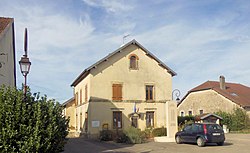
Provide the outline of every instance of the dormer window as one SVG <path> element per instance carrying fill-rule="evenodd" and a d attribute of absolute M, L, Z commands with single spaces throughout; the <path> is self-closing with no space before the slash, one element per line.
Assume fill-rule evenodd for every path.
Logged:
<path fill-rule="evenodd" d="M 130 65 L 129 68 L 133 70 L 137 70 L 138 68 L 138 61 L 139 59 L 137 55 L 133 54 L 129 56 L 130 61 Z"/>
<path fill-rule="evenodd" d="M 239 96 L 235 93 L 231 93 L 232 96 Z"/>

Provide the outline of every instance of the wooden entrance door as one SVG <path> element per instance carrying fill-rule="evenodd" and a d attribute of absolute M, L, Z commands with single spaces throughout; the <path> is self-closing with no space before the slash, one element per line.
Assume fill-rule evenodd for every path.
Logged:
<path fill-rule="evenodd" d="M 131 118 L 132 122 L 132 126 L 136 128 L 138 127 L 138 117 L 133 117 Z"/>

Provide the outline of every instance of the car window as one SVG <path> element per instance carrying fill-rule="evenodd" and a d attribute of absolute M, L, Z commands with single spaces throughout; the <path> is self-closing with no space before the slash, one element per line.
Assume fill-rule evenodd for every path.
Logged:
<path fill-rule="evenodd" d="M 191 131 L 192 127 L 191 125 L 187 125 L 183 130 L 184 131 Z"/>
<path fill-rule="evenodd" d="M 199 125 L 199 131 L 203 131 L 203 125 Z"/>
<path fill-rule="evenodd" d="M 221 130 L 222 129 L 221 126 L 220 126 L 216 124 L 208 124 L 207 126 L 206 124 L 208 131 Z"/>
<path fill-rule="evenodd" d="M 192 127 L 192 131 L 198 132 L 199 130 L 199 125 L 197 124 L 193 124 Z"/>

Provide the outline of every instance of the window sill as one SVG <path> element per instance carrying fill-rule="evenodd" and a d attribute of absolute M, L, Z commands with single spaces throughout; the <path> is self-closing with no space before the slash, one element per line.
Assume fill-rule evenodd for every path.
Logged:
<path fill-rule="evenodd" d="M 156 101 L 154 100 L 146 100 L 146 102 L 150 103 L 154 103 Z"/>
<path fill-rule="evenodd" d="M 112 100 L 112 102 L 123 102 L 123 100 Z"/>
<path fill-rule="evenodd" d="M 113 130 L 118 130 L 116 129 L 121 130 L 122 130 L 122 127 L 118 128 L 113 127 Z"/>
<path fill-rule="evenodd" d="M 129 68 L 129 70 L 134 70 L 135 71 L 140 69 L 137 68 Z"/>

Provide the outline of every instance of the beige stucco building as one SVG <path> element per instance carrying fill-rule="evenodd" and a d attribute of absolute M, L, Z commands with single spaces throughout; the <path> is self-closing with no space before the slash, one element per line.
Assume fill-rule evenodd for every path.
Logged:
<path fill-rule="evenodd" d="M 78 133 L 84 133 L 91 137 L 97 137 L 102 129 L 116 130 L 121 130 L 133 126 L 143 130 L 148 127 L 167 127 L 168 135 L 175 134 L 177 127 L 177 108 L 176 103 L 171 100 L 172 86 L 172 77 L 176 75 L 176 73 L 168 67 L 140 44 L 136 40 L 132 40 L 119 48 L 85 70 L 74 80 L 71 86 L 74 88 L 75 105 L 75 119 L 71 118 L 71 125 L 75 125 L 75 131 Z"/>
<path fill-rule="evenodd" d="M 15 47 L 14 28 L 14 19 L 12 18 L 6 18 L 0 17 L 0 86 L 4 84 L 4 85 L 8 86 L 12 86 L 12 87 L 16 86 L 16 76 L 15 57 Z"/>
<path fill-rule="evenodd" d="M 220 111 L 231 112 L 236 108 L 241 108 L 247 111 L 247 112 L 250 116 L 250 88 L 241 84 L 231 83 L 227 83 L 225 82 L 225 78 L 224 76 L 220 76 L 220 81 L 208 81 L 196 87 L 188 92 L 181 101 L 178 105 L 178 115 L 180 116 L 191 115 L 197 115 L 205 113 L 212 113 Z"/>
<path fill-rule="evenodd" d="M 74 131 L 76 130 L 75 127 L 75 120 L 76 110 L 75 99 L 74 97 L 70 99 L 63 103 L 62 106 L 64 107 L 63 112 L 63 114 L 65 117 L 70 119 L 69 125 L 69 129 L 70 131 Z"/>

